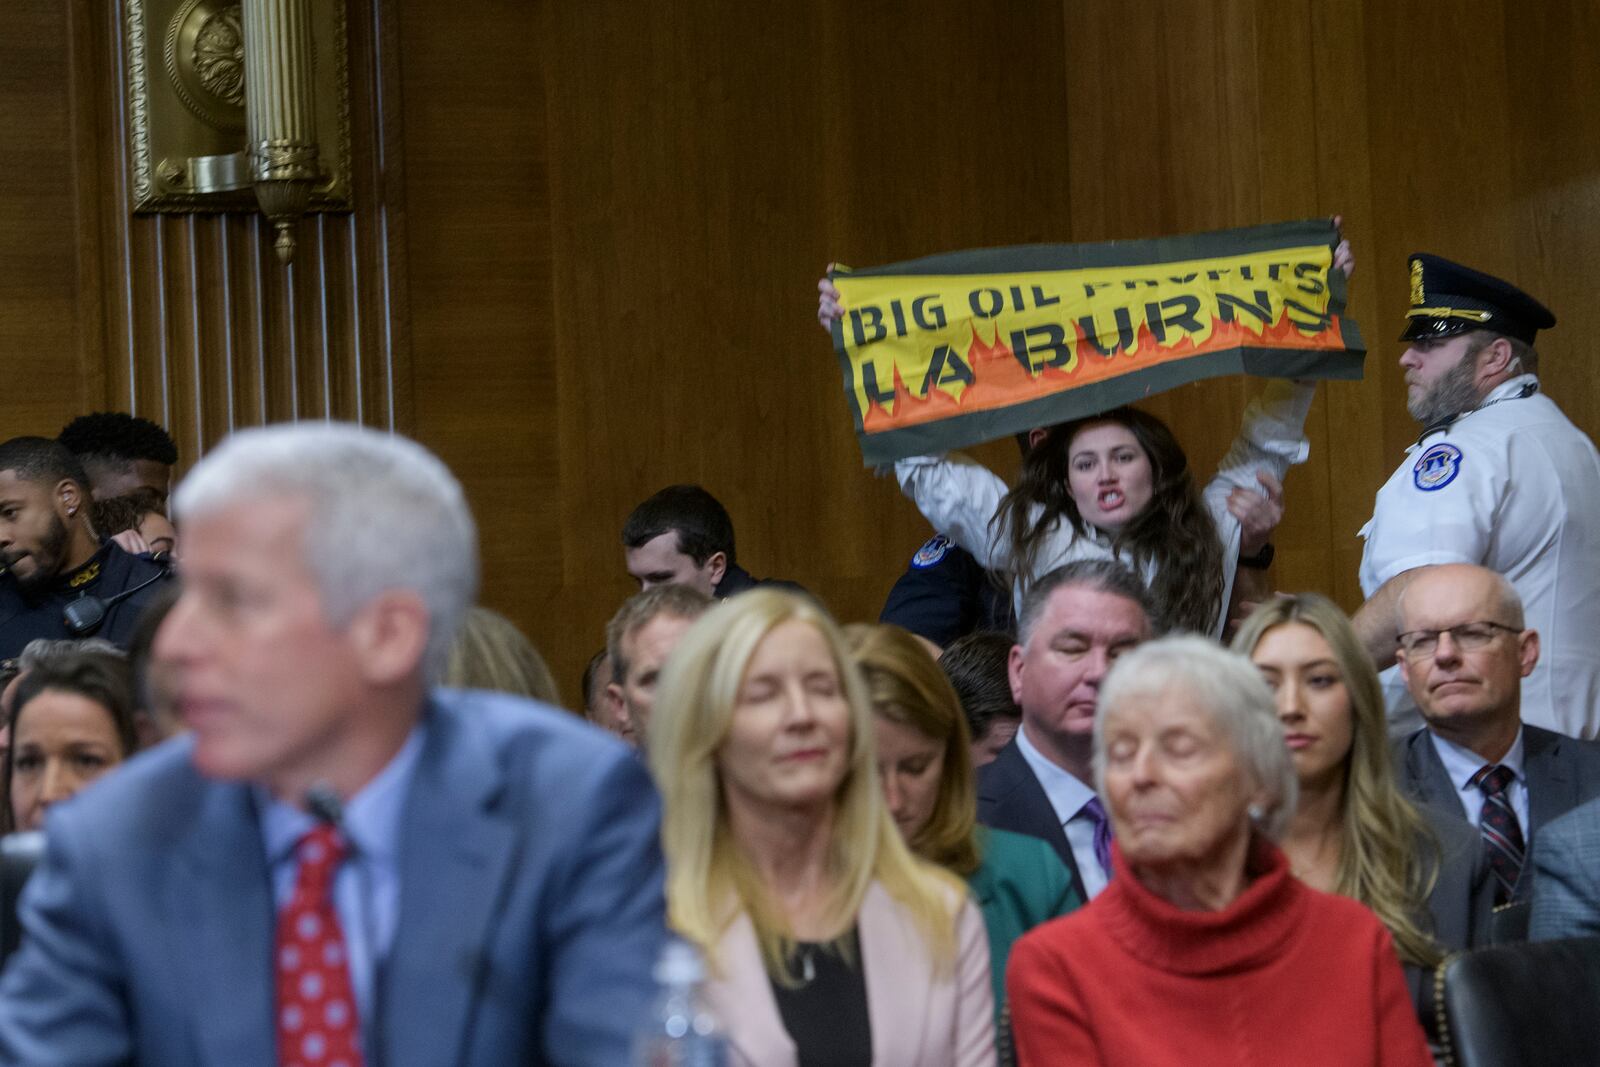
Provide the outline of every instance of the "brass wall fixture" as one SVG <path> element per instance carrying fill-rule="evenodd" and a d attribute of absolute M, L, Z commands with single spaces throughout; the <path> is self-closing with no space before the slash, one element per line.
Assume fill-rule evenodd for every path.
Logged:
<path fill-rule="evenodd" d="M 123 0 L 126 6 L 133 207 L 137 213 L 260 211 L 274 224 L 278 257 L 287 264 L 294 252 L 296 220 L 308 211 L 350 211 L 350 140 L 348 62 L 344 0 Z"/>

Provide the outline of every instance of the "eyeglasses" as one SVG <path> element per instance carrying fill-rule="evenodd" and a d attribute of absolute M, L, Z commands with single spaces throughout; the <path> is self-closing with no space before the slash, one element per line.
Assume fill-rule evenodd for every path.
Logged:
<path fill-rule="evenodd" d="M 1448 634 L 1458 650 L 1470 652 L 1481 650 L 1493 642 L 1498 631 L 1516 634 L 1522 631 L 1517 628 L 1490 621 L 1479 621 L 1438 630 L 1420 630 L 1399 634 L 1398 643 L 1406 658 L 1415 659 L 1430 656 L 1436 652 L 1441 635 Z"/>

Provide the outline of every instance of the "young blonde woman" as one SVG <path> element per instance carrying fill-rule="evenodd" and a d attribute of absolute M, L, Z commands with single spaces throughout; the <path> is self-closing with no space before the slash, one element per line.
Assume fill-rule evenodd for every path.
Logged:
<path fill-rule="evenodd" d="M 675 649 L 657 694 L 648 749 L 664 801 L 663 843 L 668 863 L 668 917 L 678 932 L 706 952 L 711 966 L 710 1000 L 729 1033 L 734 1063 L 760 1067 L 871 1065 L 880 1067 L 985 1067 L 995 1062 L 988 946 L 982 919 L 959 879 L 911 854 L 889 814 L 876 773 L 870 701 L 835 624 L 807 597 L 760 588 L 724 602 L 700 619 Z"/>
<path fill-rule="evenodd" d="M 1009 1061 L 1010 1045 L 1004 1010 L 1005 971 L 1012 944 L 1032 927 L 1073 910 L 1082 903 L 1069 872 L 1049 843 L 1038 838 L 977 826 L 975 782 L 968 728 L 955 688 L 918 639 L 897 625 L 854 625 L 845 628 L 846 640 L 867 687 L 874 714 L 879 775 L 891 814 L 905 840 L 917 855 L 965 878 L 982 913 L 988 934 L 1002 1061 Z"/>
<path fill-rule="evenodd" d="M 1350 897 L 1368 906 L 1389 929 L 1425 1028 L 1433 1024 L 1431 971 L 1445 953 L 1488 942 L 1493 885 L 1482 856 L 1478 833 L 1458 816 L 1412 805 L 1394 784 L 1380 682 L 1346 615 L 1324 596 L 1308 593 L 1266 602 L 1244 621 L 1232 645 L 1254 662 L 1272 688 L 1299 784 L 1299 803 L 1281 844 L 1294 874 L 1314 888 Z"/>

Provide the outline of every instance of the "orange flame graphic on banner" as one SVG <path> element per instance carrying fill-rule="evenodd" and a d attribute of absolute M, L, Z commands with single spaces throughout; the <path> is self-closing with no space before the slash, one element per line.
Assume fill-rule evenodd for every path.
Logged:
<path fill-rule="evenodd" d="M 963 413 L 995 409 L 1204 354 L 1242 347 L 1308 350 L 1340 350 L 1343 346 L 1339 318 L 1333 316 L 1322 330 L 1312 333 L 1303 332 L 1284 312 L 1274 324 L 1257 332 L 1237 319 L 1225 322 L 1213 316 L 1211 335 L 1198 344 L 1187 331 L 1176 341 L 1160 345 L 1147 321 L 1140 321 L 1131 350 L 1117 349 L 1103 356 L 1087 337 L 1080 320 L 1073 320 L 1073 357 L 1067 371 L 1047 366 L 1036 373 L 1023 365 L 1002 338 L 1001 328 L 996 325 L 993 342 L 985 342 L 973 325 L 970 342 L 964 356 L 973 378 L 958 398 L 938 385 L 930 385 L 925 395 L 918 396 L 905 384 L 897 364 L 892 371 L 892 408 L 874 400 L 863 415 L 863 430 L 870 434 L 921 424 Z"/>

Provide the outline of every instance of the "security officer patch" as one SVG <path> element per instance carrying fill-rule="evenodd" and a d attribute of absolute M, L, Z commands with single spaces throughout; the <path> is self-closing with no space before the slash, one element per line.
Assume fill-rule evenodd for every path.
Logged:
<path fill-rule="evenodd" d="M 1440 443 L 1427 448 L 1417 460 L 1413 469 L 1413 478 L 1416 488 L 1422 491 L 1436 491 L 1443 488 L 1456 478 L 1460 470 L 1463 457 L 1461 450 L 1452 444 Z"/>
<path fill-rule="evenodd" d="M 910 565 L 915 568 L 924 569 L 935 566 L 944 558 L 952 544 L 951 540 L 944 534 L 937 534 L 921 546 L 914 555 Z"/>

